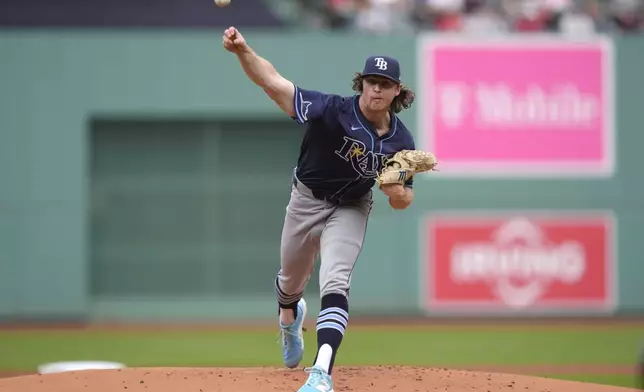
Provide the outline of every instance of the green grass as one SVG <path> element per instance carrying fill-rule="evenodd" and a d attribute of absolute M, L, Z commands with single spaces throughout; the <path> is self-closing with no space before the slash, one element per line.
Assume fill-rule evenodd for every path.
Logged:
<path fill-rule="evenodd" d="M 644 339 L 644 331 L 638 328 L 622 328 L 617 331 L 603 330 L 576 331 L 572 330 L 543 330 L 527 331 L 506 329 L 499 331 L 402 330 L 392 329 L 385 331 L 356 328 L 347 333 L 337 362 L 345 364 L 469 365 L 474 364 L 566 364 L 570 363 L 607 364 L 633 364 Z M 47 361 L 86 358 L 96 358 L 121 361 L 133 366 L 177 365 L 184 366 L 203 366 L 277 365 L 281 362 L 276 330 L 263 332 L 124 332 L 70 331 L 45 333 L 28 331 L 20 332 L 0 331 L 0 368 L 16 370 L 32 369 L 39 364 Z M 305 334 L 307 347 L 315 347 L 315 333 L 310 331 Z M 305 360 L 312 360 L 315 353 L 309 348 Z"/>
<path fill-rule="evenodd" d="M 644 330 L 640 327 L 621 327 L 617 329 L 601 329 L 573 330 L 504 328 L 499 330 L 429 329 L 392 329 L 382 330 L 354 327 L 346 335 L 337 361 L 337 365 L 372 365 L 389 364 L 443 366 L 562 364 L 594 364 L 633 365 L 644 342 Z M 34 371 L 38 365 L 46 362 L 69 360 L 107 360 L 121 362 L 132 366 L 281 366 L 281 358 L 277 330 L 249 332 L 202 331 L 194 332 L 59 331 L 46 333 L 37 331 L 0 331 L 0 369 L 16 371 Z M 634 386 L 635 380 L 633 376 L 578 375 L 564 376 L 557 375 L 553 377 L 628 386 Z M 314 330 L 305 333 L 307 348 L 304 364 L 311 362 L 315 355 L 316 337 Z"/>
<path fill-rule="evenodd" d="M 383 357 L 392 363 L 425 365 L 430 364 L 459 365 L 480 364 L 550 364 L 591 363 L 632 364 L 639 346 L 635 344 L 644 339 L 644 330 L 621 330 L 617 333 L 609 331 L 592 331 L 588 332 L 568 330 L 536 331 L 487 331 L 483 332 L 461 331 L 425 331 L 406 333 L 403 339 L 401 333 L 392 333 L 388 336 L 378 332 L 363 332 L 354 334 L 343 343 L 343 360 L 352 363 L 376 364 L 383 362 Z"/>

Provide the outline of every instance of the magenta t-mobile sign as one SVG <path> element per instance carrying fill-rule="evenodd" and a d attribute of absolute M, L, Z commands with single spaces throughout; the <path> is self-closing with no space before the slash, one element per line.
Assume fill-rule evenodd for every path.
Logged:
<path fill-rule="evenodd" d="M 596 38 L 591 42 L 560 39 L 524 38 L 479 41 L 471 39 L 454 40 L 433 38 L 420 40 L 419 50 L 420 132 L 423 148 L 436 154 L 440 164 L 440 176 L 537 176 L 541 177 L 580 176 L 610 177 L 614 170 L 614 147 L 612 49 L 610 41 Z"/>

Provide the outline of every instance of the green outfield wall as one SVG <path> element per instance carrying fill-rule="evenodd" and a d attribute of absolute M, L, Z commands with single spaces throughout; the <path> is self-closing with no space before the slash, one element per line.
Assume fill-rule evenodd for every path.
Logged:
<path fill-rule="evenodd" d="M 233 56 L 222 50 L 220 36 L 213 32 L 116 32 L 4 31 L 0 33 L 0 251 L 0 317 L 147 320 L 176 319 L 221 319 L 274 316 L 275 306 L 272 285 L 279 263 L 279 240 L 291 175 L 303 129 L 286 117 L 244 75 Z M 546 237 L 555 242 L 581 235 L 590 259 L 588 280 L 577 289 L 551 278 L 520 277 L 513 287 L 525 287 L 526 281 L 539 280 L 537 296 L 555 295 L 555 303 L 578 300 L 578 305 L 538 311 L 550 314 L 597 313 L 597 305 L 583 299 L 605 289 L 609 298 L 600 306 L 599 313 L 644 313 L 644 240 L 644 187 L 639 164 L 644 135 L 639 124 L 644 120 L 644 39 L 620 38 L 609 41 L 610 77 L 605 85 L 612 113 L 609 126 L 614 143 L 614 171 L 600 176 L 484 177 L 453 178 L 445 175 L 417 178 L 415 203 L 407 211 L 392 211 L 378 191 L 364 248 L 354 274 L 350 303 L 355 314 L 441 314 L 424 308 L 424 294 L 433 286 L 427 283 L 425 217 L 447 211 L 468 217 L 513 212 L 502 217 L 571 217 L 575 220 L 597 214 L 608 216 L 606 230 L 546 229 Z M 293 33 L 281 35 L 250 32 L 246 37 L 256 51 L 268 58 L 282 74 L 302 87 L 350 95 L 352 73 L 360 70 L 367 55 L 384 52 L 401 60 L 405 82 L 419 93 L 419 103 L 400 116 L 421 141 L 419 119 L 428 98 L 420 84 L 423 62 L 417 55 L 417 39 L 407 36 L 379 37 L 364 35 Z M 480 281 L 471 293 L 493 292 L 498 284 Z M 307 296 L 316 301 L 317 277 L 313 276 Z M 589 271 L 601 264 L 601 271 Z"/>

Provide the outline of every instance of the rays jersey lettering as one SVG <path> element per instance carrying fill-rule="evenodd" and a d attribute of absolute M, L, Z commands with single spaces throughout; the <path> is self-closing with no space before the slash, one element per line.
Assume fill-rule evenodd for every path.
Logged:
<path fill-rule="evenodd" d="M 381 153 L 375 153 L 372 151 L 367 150 L 366 144 L 359 140 L 344 136 L 343 138 L 344 142 L 343 146 L 339 150 L 335 150 L 335 154 L 347 162 L 350 162 L 356 173 L 365 178 L 376 178 L 383 165 L 386 155 Z"/>

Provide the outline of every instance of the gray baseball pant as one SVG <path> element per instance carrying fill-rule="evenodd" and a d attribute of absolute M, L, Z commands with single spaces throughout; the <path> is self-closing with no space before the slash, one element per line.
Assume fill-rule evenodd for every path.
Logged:
<path fill-rule="evenodd" d="M 352 273 L 364 241 L 369 213 L 372 207 L 372 190 L 357 201 L 336 204 L 315 198 L 310 190 L 294 177 L 294 183 L 291 188 L 290 200 L 286 208 L 286 213 L 281 240 L 281 266 L 276 280 L 277 286 L 276 291 L 280 304 L 293 304 L 301 298 L 312 273 L 317 256 L 320 255 L 320 297 L 334 293 L 348 297 Z"/>

